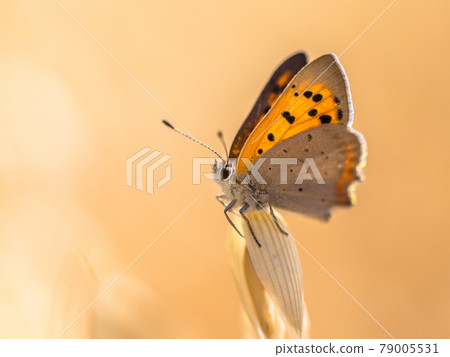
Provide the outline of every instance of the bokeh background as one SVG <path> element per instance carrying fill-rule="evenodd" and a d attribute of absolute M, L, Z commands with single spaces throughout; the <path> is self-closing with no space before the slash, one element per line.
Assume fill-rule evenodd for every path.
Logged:
<path fill-rule="evenodd" d="M 212 181 L 192 186 L 192 157 L 210 155 L 203 148 L 169 131 L 160 121 L 169 116 L 53 1 L 4 0 L 0 4 L 0 337 L 55 337 L 153 241 L 197 196 L 199 200 L 68 330 L 64 337 L 91 337 L 238 338 L 243 336 L 240 304 L 227 260 L 225 236 L 228 225 L 214 196 L 220 190 Z M 365 135 L 369 150 L 366 181 L 357 188 L 358 203 L 353 209 L 336 211 L 328 225 L 290 212 L 283 213 L 295 238 L 396 338 L 450 338 L 450 268 L 449 171 L 450 128 L 448 18 L 448 1 L 399 0 L 340 58 L 351 84 L 355 113 L 354 127 Z M 179 1 L 99 1 L 61 0 L 61 4 L 192 134 L 221 151 L 216 133 L 221 128 L 229 145 L 271 72 L 288 54 L 305 49 L 311 60 L 327 52 L 341 53 L 389 5 L 390 1 Z M 317 338 L 384 338 L 388 335 L 301 249 L 305 296 L 311 320 L 311 336 Z M 173 180 L 153 195 L 125 186 L 125 160 L 145 146 L 172 155 Z"/>

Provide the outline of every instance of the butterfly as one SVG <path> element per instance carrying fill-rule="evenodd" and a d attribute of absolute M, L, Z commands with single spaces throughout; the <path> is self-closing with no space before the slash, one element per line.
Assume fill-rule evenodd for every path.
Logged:
<path fill-rule="evenodd" d="M 274 213 L 273 207 L 289 210 L 326 220 L 330 218 L 331 209 L 337 206 L 350 206 L 353 202 L 353 184 L 362 180 L 361 168 L 365 165 L 366 146 L 363 136 L 351 128 L 353 117 L 353 110 L 348 80 L 343 68 L 334 54 L 326 54 L 309 63 L 305 53 L 297 53 L 285 60 L 274 72 L 264 88 L 250 113 L 239 130 L 232 144 L 227 159 L 213 166 L 213 170 L 223 191 L 217 198 L 225 207 L 225 215 L 230 224 L 241 234 L 229 216 L 230 211 L 234 211 L 238 207 L 238 212 L 246 222 L 257 244 L 261 246 L 246 216 L 247 210 L 267 208 L 278 227 L 283 233 L 288 234 L 278 222 Z M 175 130 L 169 123 L 164 122 Z"/>

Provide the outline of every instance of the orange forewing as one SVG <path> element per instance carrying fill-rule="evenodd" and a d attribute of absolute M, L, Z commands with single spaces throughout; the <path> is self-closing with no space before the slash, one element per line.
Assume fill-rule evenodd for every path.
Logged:
<path fill-rule="evenodd" d="M 258 122 L 254 130 L 250 132 L 238 155 L 237 172 L 238 177 L 249 170 L 241 158 L 246 158 L 253 162 L 262 154 L 279 143 L 302 132 L 320 125 L 351 125 L 352 115 L 352 108 L 348 86 L 345 74 L 335 55 L 324 55 L 306 66 L 294 76 L 267 114 Z"/>
<path fill-rule="evenodd" d="M 238 157 L 249 135 L 262 120 L 284 90 L 286 86 L 297 73 L 306 65 L 307 61 L 306 55 L 303 53 L 297 53 L 283 62 L 273 74 L 258 98 L 258 99 L 247 118 L 242 125 L 235 138 L 230 150 L 229 158 L 234 158 Z"/>
<path fill-rule="evenodd" d="M 339 117 L 339 107 L 331 90 L 322 83 L 318 83 L 314 84 L 308 88 L 309 83 L 304 83 L 293 88 L 293 83 L 285 90 L 261 124 L 256 127 L 249 137 L 246 144 L 242 149 L 240 156 L 242 158 L 248 158 L 253 163 L 262 153 L 267 151 L 278 143 L 311 128 L 324 124 L 341 124 Z M 240 160 L 237 170 L 237 174 L 244 173 L 247 169 L 244 163 Z M 322 99 L 316 103 L 312 98 L 317 95 L 321 95 Z M 309 92 L 313 93 L 308 99 L 305 95 Z"/>

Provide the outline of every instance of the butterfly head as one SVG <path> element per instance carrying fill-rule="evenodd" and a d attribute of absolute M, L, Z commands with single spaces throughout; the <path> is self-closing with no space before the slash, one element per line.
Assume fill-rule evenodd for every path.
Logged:
<path fill-rule="evenodd" d="M 219 165 L 216 160 L 213 166 L 213 171 L 219 181 L 227 182 L 232 181 L 235 175 L 235 165 L 233 165 L 233 163 L 229 161 L 225 162 L 225 161 L 219 163 Z"/>

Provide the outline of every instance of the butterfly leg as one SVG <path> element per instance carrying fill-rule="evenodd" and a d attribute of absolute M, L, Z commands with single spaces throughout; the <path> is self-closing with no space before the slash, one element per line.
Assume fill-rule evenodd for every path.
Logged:
<path fill-rule="evenodd" d="M 243 218 L 246 222 L 253 237 L 258 246 L 261 247 L 261 245 L 257 239 L 252 227 L 249 220 L 248 219 L 245 215 L 244 213 L 248 208 L 249 207 L 248 203 L 245 203 L 241 208 L 239 211 L 239 212 Z"/>
<path fill-rule="evenodd" d="M 225 207 L 227 207 L 227 205 L 222 199 L 226 197 L 226 195 L 220 194 L 221 195 L 217 195 L 215 196 L 218 201 Z"/>
<path fill-rule="evenodd" d="M 268 203 L 270 211 L 270 215 L 271 215 L 278 228 L 283 234 L 288 235 L 290 234 L 282 227 L 277 218 L 275 214 L 271 204 L 269 203 Z"/>
<path fill-rule="evenodd" d="M 231 225 L 238 233 L 240 235 L 243 237 L 245 237 L 241 233 L 237 228 L 228 215 L 228 211 L 232 208 L 233 208 L 234 204 L 236 203 L 236 199 L 234 199 L 227 205 L 224 211 L 226 217 L 228 221 Z M 218 198 L 219 202 L 221 201 Z"/>

